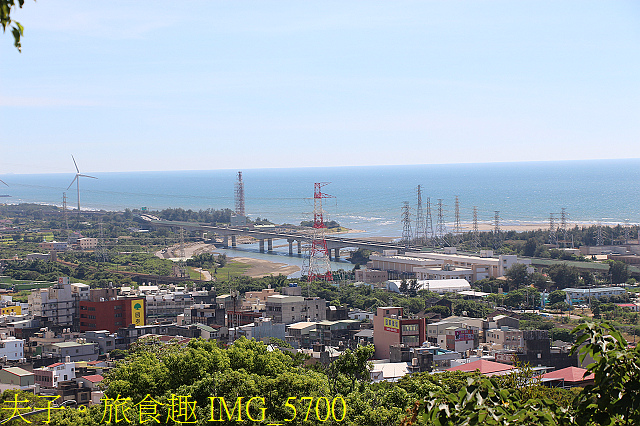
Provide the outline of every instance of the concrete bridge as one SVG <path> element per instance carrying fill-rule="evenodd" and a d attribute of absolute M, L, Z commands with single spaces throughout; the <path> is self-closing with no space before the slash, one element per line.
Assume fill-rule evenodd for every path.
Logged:
<path fill-rule="evenodd" d="M 273 240 L 286 239 L 289 245 L 289 255 L 294 255 L 294 243 L 296 243 L 297 254 L 302 254 L 302 243 L 311 243 L 312 239 L 311 235 L 276 228 L 268 229 L 250 229 L 245 227 L 215 226 L 208 224 L 189 222 L 158 220 L 154 220 L 141 216 L 150 226 L 161 227 L 182 228 L 190 230 L 196 230 L 208 232 L 222 237 L 224 246 L 236 248 L 237 244 L 237 236 L 249 236 L 258 240 L 260 252 L 265 252 L 265 240 L 267 244 L 267 252 L 273 252 Z M 386 243 L 373 240 L 358 238 L 350 238 L 330 235 L 326 235 L 325 238 L 329 252 L 329 257 L 336 260 L 340 259 L 340 249 L 348 247 L 369 249 L 375 251 L 380 251 L 390 249 L 395 249 L 399 251 L 405 251 L 404 247 L 394 243 Z"/>

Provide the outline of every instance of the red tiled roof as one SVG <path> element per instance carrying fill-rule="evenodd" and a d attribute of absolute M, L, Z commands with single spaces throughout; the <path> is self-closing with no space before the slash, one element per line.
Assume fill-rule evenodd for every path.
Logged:
<path fill-rule="evenodd" d="M 543 380 L 544 379 L 563 380 L 567 382 L 579 382 L 594 379 L 594 375 L 590 374 L 585 377 L 584 375 L 587 371 L 586 369 L 575 367 L 568 367 L 566 368 L 547 373 L 541 376 Z"/>
<path fill-rule="evenodd" d="M 492 361 L 482 359 L 473 362 L 461 365 L 456 367 L 450 368 L 446 371 L 463 371 L 472 372 L 478 370 L 483 374 L 490 374 L 503 371 L 514 369 L 513 365 L 504 364 Z"/>
<path fill-rule="evenodd" d="M 93 383 L 97 383 L 102 381 L 104 379 L 103 376 L 99 375 L 91 375 L 87 376 L 83 376 L 82 378 L 87 380 Z"/>
<path fill-rule="evenodd" d="M 55 367 L 62 365 L 64 365 L 64 363 L 59 362 L 57 363 L 52 364 L 46 367 L 50 368 Z"/>

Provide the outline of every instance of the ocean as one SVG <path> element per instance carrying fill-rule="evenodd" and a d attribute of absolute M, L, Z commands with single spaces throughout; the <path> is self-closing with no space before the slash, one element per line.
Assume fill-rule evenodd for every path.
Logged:
<path fill-rule="evenodd" d="M 454 220 L 455 196 L 459 201 L 460 220 L 463 224 L 472 222 L 473 206 L 477 207 L 480 224 L 493 223 L 494 211 L 498 211 L 502 225 L 548 223 L 551 212 L 559 222 L 561 209 L 565 207 L 568 220 L 572 224 L 600 221 L 608 224 L 628 222 L 640 224 L 640 211 L 637 198 L 640 187 L 640 159 L 616 160 L 466 164 L 347 167 L 269 169 L 242 169 L 245 188 L 246 211 L 251 218 L 266 218 L 276 223 L 298 223 L 312 218 L 314 182 L 329 182 L 322 190 L 333 197 L 322 200 L 326 218 L 373 236 L 401 237 L 402 231 L 401 212 L 403 201 L 409 201 L 414 216 L 416 211 L 417 186 L 421 185 L 424 210 L 429 197 L 434 228 L 438 218 L 437 200 L 442 199 L 444 221 L 450 228 Z M 120 210 L 146 207 L 150 210 L 179 207 L 192 210 L 234 208 L 234 186 L 237 170 L 208 170 L 204 171 L 181 171 L 106 173 L 85 172 L 99 179 L 82 178 L 80 185 L 81 208 L 93 210 Z M 38 203 L 62 205 L 63 192 L 67 193 L 68 205 L 72 208 L 77 205 L 75 184 L 67 190 L 75 174 L 0 175 L 9 186 L 0 186 L 1 203 Z"/>

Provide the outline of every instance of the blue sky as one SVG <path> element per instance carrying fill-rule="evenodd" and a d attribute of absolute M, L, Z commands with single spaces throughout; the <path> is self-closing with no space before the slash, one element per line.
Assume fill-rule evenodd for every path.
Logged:
<path fill-rule="evenodd" d="M 640 6 L 639 2 L 585 1 L 415 1 L 189 1 L 118 1 L 108 2 L 28 0 L 13 16 L 25 26 L 22 54 L 16 51 L 9 33 L 0 36 L 0 173 L 73 172 L 72 153 L 83 172 L 154 170 L 242 169 L 246 168 L 564 160 L 640 157 Z"/>

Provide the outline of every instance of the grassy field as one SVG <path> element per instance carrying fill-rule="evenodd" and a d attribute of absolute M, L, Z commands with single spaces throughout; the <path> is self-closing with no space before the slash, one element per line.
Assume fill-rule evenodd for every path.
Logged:
<path fill-rule="evenodd" d="M 36 282 L 25 280 L 15 280 L 7 276 L 0 276 L 0 288 L 10 289 L 15 287 L 16 291 L 33 289 L 40 288 L 44 288 L 52 286 L 55 283 L 49 282 Z"/>
<path fill-rule="evenodd" d="M 217 268 L 217 272 L 214 270 L 210 270 L 211 275 L 217 279 L 215 280 L 225 280 L 229 278 L 237 277 L 242 275 L 251 267 L 250 265 L 232 260 L 229 260 L 225 266 L 221 268 Z"/>

